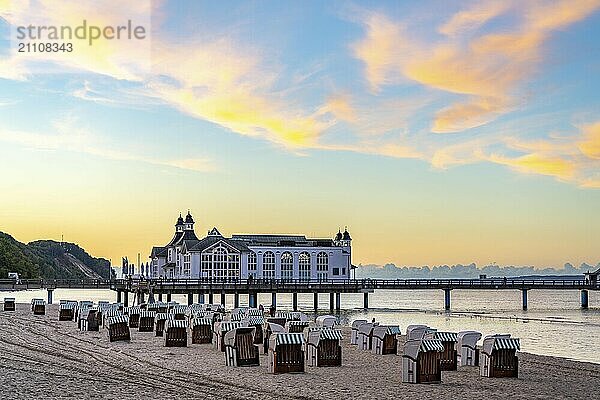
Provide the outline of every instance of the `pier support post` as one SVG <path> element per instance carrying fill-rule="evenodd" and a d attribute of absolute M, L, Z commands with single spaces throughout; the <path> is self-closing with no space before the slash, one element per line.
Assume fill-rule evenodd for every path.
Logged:
<path fill-rule="evenodd" d="M 364 292 L 366 293 L 363 293 L 363 307 L 364 309 L 368 309 L 369 307 L 369 297 L 368 292 Z"/>
<path fill-rule="evenodd" d="M 121 303 L 122 301 L 122 293 L 121 291 L 117 291 L 117 295 L 116 299 L 117 303 Z"/>
<path fill-rule="evenodd" d="M 318 308 L 319 299 L 318 298 L 318 293 L 314 293 L 313 296 L 314 307 L 314 311 L 317 312 Z"/>
<path fill-rule="evenodd" d="M 589 297 L 588 290 L 584 289 L 585 290 L 581 290 L 581 306 L 583 309 L 587 309 L 589 305 Z"/>
<path fill-rule="evenodd" d="M 271 293 L 271 305 L 275 310 L 277 306 L 277 294 L 278 293 L 275 292 Z"/>
<path fill-rule="evenodd" d="M 451 306 L 451 289 L 444 289 L 445 306 L 445 310 L 448 311 L 450 310 Z"/>
<path fill-rule="evenodd" d="M 50 304 L 52 304 L 53 300 L 53 289 L 48 289 L 47 291 L 48 299 L 47 303 Z"/>
<path fill-rule="evenodd" d="M 239 294 L 240 293 L 236 292 L 234 294 L 234 308 L 239 308 Z"/>
<path fill-rule="evenodd" d="M 166 296 L 166 300 L 167 302 L 171 302 L 172 300 L 172 293 L 169 291 L 168 291 Z"/>
<path fill-rule="evenodd" d="M 258 294 L 256 293 L 249 293 L 249 307 L 252 308 L 257 308 L 257 300 Z"/>
<path fill-rule="evenodd" d="M 298 293 L 293 293 L 292 295 L 293 311 L 298 311 Z"/>
<path fill-rule="evenodd" d="M 145 296 L 144 292 L 140 291 L 138 294 L 138 305 L 143 304 L 145 301 Z"/>
<path fill-rule="evenodd" d="M 339 311 L 341 310 L 341 293 L 337 293 L 335 294 L 336 306 L 336 310 Z"/>
<path fill-rule="evenodd" d="M 222 291 L 221 293 L 220 300 L 221 298 L 220 302 L 223 306 L 225 309 L 226 303 L 226 295 L 224 291 Z"/>
<path fill-rule="evenodd" d="M 163 301 L 163 296 L 162 292 L 158 294 L 158 301 L 161 302 Z"/>
<path fill-rule="evenodd" d="M 214 295 L 212 291 L 210 291 L 209 294 L 209 304 L 214 304 Z"/>
<path fill-rule="evenodd" d="M 130 292 L 126 291 L 124 293 L 124 300 L 123 305 L 124 307 L 128 307 L 129 305 L 129 293 Z"/>
<path fill-rule="evenodd" d="M 527 310 L 528 306 L 528 289 L 522 289 L 522 306 L 523 310 Z"/>
<path fill-rule="evenodd" d="M 334 308 L 334 295 L 336 295 L 332 292 L 333 293 L 329 293 L 329 298 L 330 312 L 333 312 Z"/>
<path fill-rule="evenodd" d="M 204 304 L 205 302 L 205 297 L 204 293 L 200 292 L 199 294 L 198 292 L 198 303 L 200 304 Z"/>
<path fill-rule="evenodd" d="M 188 305 L 192 305 L 193 303 L 193 293 L 189 292 L 191 293 L 188 293 L 187 298 L 188 302 Z"/>

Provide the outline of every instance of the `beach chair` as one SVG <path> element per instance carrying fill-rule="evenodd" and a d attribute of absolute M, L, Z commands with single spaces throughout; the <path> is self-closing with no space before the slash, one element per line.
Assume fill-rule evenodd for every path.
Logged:
<path fill-rule="evenodd" d="M 175 320 L 185 320 L 186 318 L 187 306 L 179 305 L 175 305 L 169 309 L 169 313 L 173 315 Z"/>
<path fill-rule="evenodd" d="M 110 342 L 119 341 L 128 341 L 131 339 L 130 332 L 129 321 L 128 316 L 124 315 L 116 315 L 118 316 L 109 317 L 107 323 L 109 340 Z"/>
<path fill-rule="evenodd" d="M 350 344 L 355 345 L 359 344 L 358 343 L 358 330 L 359 326 L 365 323 L 367 323 L 367 320 L 360 319 L 352 322 L 351 329 L 351 333 Z"/>
<path fill-rule="evenodd" d="M 226 333 L 233 329 L 238 328 L 242 326 L 241 321 L 220 321 L 215 323 L 213 335 L 214 339 L 214 343 L 217 349 L 225 353 L 225 346 L 224 337 Z"/>
<path fill-rule="evenodd" d="M 449 332 L 445 332 L 435 331 L 426 333 L 425 338 L 428 339 L 437 339 L 441 341 L 444 347 L 444 351 L 442 353 L 440 357 L 440 367 L 442 371 L 457 371 L 457 352 L 456 348 L 457 338 L 457 333 Z"/>
<path fill-rule="evenodd" d="M 441 377 L 440 358 L 443 351 L 444 347 L 441 341 L 436 339 L 413 339 L 405 342 L 402 357 L 402 382 L 407 383 L 441 383 Z"/>
<path fill-rule="evenodd" d="M 160 337 L 162 337 L 164 333 L 164 328 L 166 320 L 170 319 L 174 319 L 174 315 L 173 314 L 161 313 L 157 313 L 155 317 L 155 336 Z"/>
<path fill-rule="evenodd" d="M 98 313 L 98 309 L 90 307 L 86 307 L 79 312 L 78 319 L 78 323 L 80 331 L 99 331 L 99 319 L 97 313 Z"/>
<path fill-rule="evenodd" d="M 406 334 L 407 340 L 416 340 L 424 338 L 426 333 L 427 333 L 435 331 L 435 329 L 431 328 L 426 325 L 409 325 L 406 330 Z"/>
<path fill-rule="evenodd" d="M 224 337 L 226 366 L 259 366 L 259 355 L 258 346 L 254 344 L 254 339 L 255 327 L 238 327 L 227 332 Z"/>
<path fill-rule="evenodd" d="M 183 320 L 171 319 L 165 320 L 164 333 L 164 343 L 165 347 L 187 347 L 187 327 L 188 329 L 187 321 Z"/>
<path fill-rule="evenodd" d="M 154 323 L 156 315 L 156 311 L 141 310 L 139 316 L 138 332 L 154 332 Z"/>
<path fill-rule="evenodd" d="M 300 373 L 304 372 L 305 365 L 304 360 L 304 335 L 300 333 L 273 333 L 269 340 L 269 371 L 274 374 L 285 373 Z"/>
<path fill-rule="evenodd" d="M 338 329 L 326 328 L 310 328 L 305 334 L 306 346 L 306 355 L 309 365 L 317 367 L 342 366 L 342 348 L 340 342 L 343 338 L 342 331 Z"/>
<path fill-rule="evenodd" d="M 480 375 L 486 377 L 518 377 L 518 359 L 516 352 L 520 350 L 520 340 L 509 335 L 491 335 L 484 338 L 482 349 L 480 353 Z"/>
<path fill-rule="evenodd" d="M 129 324 L 130 328 L 139 328 L 139 323 L 141 308 L 138 306 L 133 306 L 127 308 L 126 312 L 129 318 Z"/>
<path fill-rule="evenodd" d="M 63 304 L 59 304 L 59 321 L 72 321 L 75 317 L 75 310 L 76 304 L 70 303 L 61 303 Z"/>
<path fill-rule="evenodd" d="M 482 334 L 480 332 L 472 331 L 462 331 L 458 333 L 456 346 L 459 366 L 479 366 L 479 350 L 477 347 L 477 342 L 482 338 Z"/>
<path fill-rule="evenodd" d="M 282 321 L 282 319 L 276 318 L 267 318 L 267 322 L 265 322 L 263 344 L 264 342 L 264 354 L 268 354 L 269 347 L 270 343 L 269 341 L 272 334 L 279 333 L 286 333 L 284 326 L 274 322 L 268 322 L 272 320 Z"/>
<path fill-rule="evenodd" d="M 32 304 L 32 310 L 34 315 L 45 315 L 46 306 L 46 302 L 43 300 L 39 299 L 35 299 Z"/>
<path fill-rule="evenodd" d="M 289 333 L 303 333 L 304 329 L 308 327 L 310 322 L 306 321 L 292 320 L 288 320 L 285 325 L 286 331 Z"/>
<path fill-rule="evenodd" d="M 4 303 L 3 310 L 6 311 L 15 311 L 16 309 L 16 303 L 15 298 L 9 297 L 5 297 L 4 299 Z"/>
<path fill-rule="evenodd" d="M 192 344 L 208 344 L 212 342 L 212 316 L 208 317 L 199 317 L 193 318 L 190 325 L 192 332 Z"/>
<path fill-rule="evenodd" d="M 339 324 L 338 320 L 335 316 L 329 315 L 325 315 L 317 317 L 315 322 L 317 327 L 333 328 L 334 326 Z"/>
<path fill-rule="evenodd" d="M 367 323 L 359 326 L 358 331 L 358 348 L 361 350 L 371 350 L 372 346 L 373 330 L 375 326 L 378 326 L 378 323 Z"/>
<path fill-rule="evenodd" d="M 254 338 L 254 344 L 258 345 L 263 343 L 264 339 L 263 328 L 265 321 L 263 316 L 248 315 L 243 321 L 242 319 L 242 325 L 248 327 L 255 327 Z"/>
<path fill-rule="evenodd" d="M 375 354 L 382 355 L 397 354 L 397 348 L 398 342 L 397 335 L 401 334 L 399 326 L 395 325 L 389 326 L 380 325 L 373 327 L 372 340 L 372 353 Z"/>

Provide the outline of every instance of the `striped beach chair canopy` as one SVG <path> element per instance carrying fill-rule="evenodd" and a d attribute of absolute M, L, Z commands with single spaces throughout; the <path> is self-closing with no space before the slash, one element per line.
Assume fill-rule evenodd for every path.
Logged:
<path fill-rule="evenodd" d="M 16 301 L 15 298 L 11 297 L 5 297 L 4 300 L 4 302 L 14 302 Z"/>
<path fill-rule="evenodd" d="M 122 311 L 121 311 L 117 309 L 107 309 L 104 313 L 107 318 L 114 317 L 114 316 L 123 315 Z"/>
<path fill-rule="evenodd" d="M 520 339 L 516 338 L 497 338 L 494 342 L 493 350 L 520 350 Z"/>
<path fill-rule="evenodd" d="M 193 318 L 191 322 L 191 326 L 193 327 L 198 326 L 212 326 L 212 319 L 210 318 Z"/>
<path fill-rule="evenodd" d="M 449 332 L 433 331 L 435 332 L 428 333 L 425 338 L 437 339 L 441 340 L 443 342 L 457 342 L 458 336 L 458 334 L 453 332 Z"/>
<path fill-rule="evenodd" d="M 117 316 L 112 316 L 108 318 L 108 326 L 122 323 L 128 324 L 129 320 L 128 316 L 124 315 L 115 315 Z"/>
<path fill-rule="evenodd" d="M 251 308 L 247 309 L 247 314 L 249 316 L 255 316 L 264 317 L 264 312 L 259 309 L 255 308 Z"/>
<path fill-rule="evenodd" d="M 300 333 L 276 333 L 270 336 L 270 348 L 275 349 L 276 346 L 281 345 L 303 345 L 305 342 L 304 334 Z"/>
<path fill-rule="evenodd" d="M 165 321 L 165 325 L 164 329 L 166 330 L 169 328 L 182 328 L 187 329 L 188 325 L 186 320 L 181 320 L 169 319 Z"/>
<path fill-rule="evenodd" d="M 245 314 L 231 314 L 230 316 L 230 320 L 233 321 L 241 321 L 245 318 Z"/>
<path fill-rule="evenodd" d="M 323 339 L 332 340 L 342 340 L 343 338 L 343 334 L 341 330 L 337 329 L 321 329 L 320 332 L 320 340 L 325 340 Z"/>
<path fill-rule="evenodd" d="M 248 316 L 242 321 L 244 325 L 249 326 L 254 326 L 263 325 L 265 321 L 264 317 L 260 316 Z"/>
<path fill-rule="evenodd" d="M 44 305 L 46 304 L 45 300 L 41 299 L 34 299 L 33 301 L 32 299 L 32 304 L 37 305 L 41 304 Z"/>
<path fill-rule="evenodd" d="M 174 319 L 174 314 L 162 313 L 157 313 L 155 317 L 155 320 L 165 320 Z"/>
<path fill-rule="evenodd" d="M 444 350 L 444 346 L 441 340 L 437 339 L 423 339 L 420 346 L 419 351 L 422 352 L 436 351 L 443 352 Z"/>
<path fill-rule="evenodd" d="M 241 322 L 239 321 L 221 321 L 219 324 L 219 329 L 222 334 L 236 328 L 241 327 Z"/>
<path fill-rule="evenodd" d="M 288 320 L 292 320 L 293 318 L 293 316 L 291 312 L 285 311 L 277 311 L 275 317 L 278 318 L 284 318 Z"/>
<path fill-rule="evenodd" d="M 129 315 L 133 315 L 138 314 L 138 316 L 141 311 L 141 307 L 137 306 L 133 306 L 131 307 L 127 307 L 125 313 Z"/>
<path fill-rule="evenodd" d="M 174 305 L 169 311 L 169 313 L 174 314 L 186 314 L 187 308 L 187 306 L 179 305 Z"/>
<path fill-rule="evenodd" d="M 307 321 L 291 320 L 286 323 L 286 324 L 292 326 L 308 326 L 309 324 L 309 322 Z"/>
<path fill-rule="evenodd" d="M 338 340 L 338 341 L 343 339 L 343 334 L 340 329 L 324 328 L 309 328 L 308 332 L 305 333 L 305 339 L 309 345 L 318 346 L 321 340 Z"/>
<path fill-rule="evenodd" d="M 93 306 L 94 304 L 94 302 L 92 301 L 79 301 L 79 303 L 78 303 L 80 307 L 83 306 Z M 71 302 L 77 304 L 77 302 L 75 301 L 66 301 L 70 303 Z"/>
<path fill-rule="evenodd" d="M 139 314 L 140 316 L 140 318 L 155 318 L 157 313 L 155 311 L 147 310 L 141 310 Z"/>
<path fill-rule="evenodd" d="M 75 308 L 76 306 L 76 304 L 72 303 L 64 303 L 59 305 L 59 310 L 70 310 Z"/>

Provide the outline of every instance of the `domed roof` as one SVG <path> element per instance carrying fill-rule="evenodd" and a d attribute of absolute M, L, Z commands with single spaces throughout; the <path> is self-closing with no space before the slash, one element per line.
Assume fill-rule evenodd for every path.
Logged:
<path fill-rule="evenodd" d="M 194 221 L 189 211 L 188 212 L 185 219 L 185 223 L 194 223 Z"/>
<path fill-rule="evenodd" d="M 349 233 L 346 228 L 343 234 L 343 240 L 351 240 L 350 234 Z"/>
<path fill-rule="evenodd" d="M 335 236 L 335 240 L 338 241 L 342 240 L 342 235 L 341 230 L 338 230 L 338 232 Z"/>
<path fill-rule="evenodd" d="M 176 226 L 179 225 L 183 225 L 184 223 L 183 217 L 182 216 L 180 212 L 180 215 L 178 219 L 177 220 Z"/>

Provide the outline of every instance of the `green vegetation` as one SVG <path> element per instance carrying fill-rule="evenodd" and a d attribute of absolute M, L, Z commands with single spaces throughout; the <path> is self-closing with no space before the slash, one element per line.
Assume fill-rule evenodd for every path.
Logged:
<path fill-rule="evenodd" d="M 110 278 L 113 273 L 107 259 L 91 257 L 86 251 L 75 244 L 69 243 L 61 243 L 49 240 L 34 241 L 28 244 L 21 243 L 7 234 L 0 232 L 0 279 L 6 279 L 8 272 L 18 272 L 22 279 L 35 278 L 55 279 L 94 278 Z"/>

